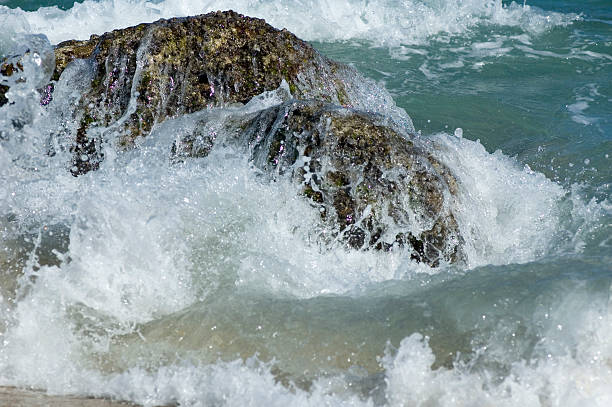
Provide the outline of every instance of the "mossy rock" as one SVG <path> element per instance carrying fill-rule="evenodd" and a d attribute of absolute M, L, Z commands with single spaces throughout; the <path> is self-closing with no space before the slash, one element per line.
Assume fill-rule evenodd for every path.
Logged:
<path fill-rule="evenodd" d="M 225 130 L 230 142 L 247 149 L 254 164 L 272 176 L 290 176 L 303 194 L 320 211 L 322 223 L 328 243 L 341 242 L 348 248 L 367 250 L 384 250 L 409 249 L 413 259 L 433 266 L 463 261 L 462 240 L 454 214 L 452 202 L 457 192 L 456 181 L 449 169 L 436 159 L 415 135 L 398 131 L 387 124 L 385 117 L 319 101 L 302 101 L 292 100 L 242 119 L 247 123 L 229 120 Z"/>
<path fill-rule="evenodd" d="M 159 124 L 187 115 L 201 118 L 201 125 L 174 145 L 171 154 L 175 160 L 206 156 L 219 140 L 206 127 L 216 112 L 223 122 L 222 141 L 247 149 L 255 165 L 272 176 L 288 176 L 296 183 L 301 194 L 321 211 L 321 239 L 332 245 L 339 242 L 349 248 L 364 250 L 410 250 L 413 258 L 433 266 L 461 261 L 463 244 L 452 209 L 457 186 L 451 172 L 428 151 L 412 133 L 412 125 L 401 126 L 390 117 L 366 112 L 371 105 L 391 106 L 387 103 L 372 103 L 373 88 L 362 87 L 369 82 L 350 68 L 327 59 L 286 30 L 277 30 L 263 21 L 228 11 L 192 17 L 163 20 L 115 31 L 83 41 L 66 41 L 55 48 L 56 66 L 54 77 L 64 87 L 78 69 L 87 69 L 87 83 L 75 111 L 76 132 L 74 136 L 72 173 L 76 175 L 96 169 L 103 158 L 100 147 L 105 138 L 112 137 L 114 145 L 124 149 L 133 148 L 136 138 L 148 136 Z M 259 111 L 237 108 L 265 92 L 282 89 L 291 93 L 289 100 L 277 106 Z"/>
<path fill-rule="evenodd" d="M 358 74 L 350 68 L 327 59 L 309 45 L 286 30 L 277 30 L 260 19 L 250 18 L 228 10 L 192 17 L 168 19 L 115 31 L 83 41 L 69 41 L 58 44 L 55 49 L 56 65 L 53 78 L 58 80 L 71 61 L 78 59 L 88 59 L 92 64 L 94 71 L 91 87 L 81 98 L 79 113 L 93 117 L 98 126 L 110 127 L 122 134 L 118 144 L 126 148 L 132 146 L 135 138 L 149 134 L 153 126 L 168 118 L 209 108 L 247 102 L 256 95 L 278 88 L 284 79 L 295 97 L 301 99 L 313 98 L 339 104 L 359 105 L 359 101 L 348 94 L 355 94 L 343 78 Z M 82 125 L 74 151 L 75 161 L 74 174 L 88 172 L 102 157 L 91 157 L 91 141 L 84 136 L 89 134 L 87 121 L 76 118 Z M 79 159 L 84 153 L 90 157 L 86 162 Z"/>
<path fill-rule="evenodd" d="M 80 41 L 76 40 L 71 40 L 60 43 L 55 47 L 55 56 L 56 66 L 51 79 L 57 81 L 64 70 L 69 63 L 76 59 L 85 59 L 91 57 L 96 46 L 99 36 L 92 35 L 89 40 Z"/>

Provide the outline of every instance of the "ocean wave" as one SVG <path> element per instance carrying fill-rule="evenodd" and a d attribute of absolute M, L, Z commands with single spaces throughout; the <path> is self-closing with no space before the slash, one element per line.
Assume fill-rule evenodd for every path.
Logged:
<path fill-rule="evenodd" d="M 75 178 L 66 170 L 67 152 L 49 155 L 49 127 L 64 120 L 60 113 L 67 105 L 40 107 L 36 72 L 25 70 L 30 79 L 15 84 L 8 95 L 13 104 L 0 107 L 0 130 L 16 129 L 0 141 L 0 241 L 27 241 L 21 274 L 0 276 L 19 292 L 0 293 L 0 306 L 8 311 L 0 316 L 0 383 L 45 389 L 50 393 L 113 397 L 150 405 L 174 403 L 182 405 L 407 405 L 609 405 L 612 400 L 610 366 L 612 358 L 609 280 L 597 280 L 597 269 L 585 278 L 563 277 L 568 268 L 589 269 L 589 262 L 563 262 L 541 274 L 557 258 L 583 251 L 588 233 L 610 214 L 610 202 L 585 201 L 578 187 L 563 187 L 500 151 L 489 154 L 481 143 L 444 134 L 421 138 L 456 175 L 459 189 L 455 203 L 459 225 L 467 241 L 467 269 L 431 269 L 398 252 L 349 251 L 339 248 L 322 252 L 312 237 L 312 226 L 319 215 L 288 181 L 266 182 L 241 151 L 227 147 L 215 148 L 206 159 L 170 165 L 167 155 L 180 121 L 168 121 L 132 151 L 118 154 L 108 147 L 100 170 Z M 384 45 L 424 41 L 427 36 L 444 32 L 463 33 L 480 24 L 517 26 L 528 33 L 514 39 L 527 47 L 530 35 L 557 25 L 570 24 L 574 15 L 544 13 L 540 9 L 484 1 L 406 2 L 236 1 L 232 6 L 242 12 L 266 18 L 278 27 L 286 26 L 307 39 L 333 41 L 357 38 Z M 7 30 L 0 37 L 13 48 L 16 34 L 43 32 L 54 42 L 158 18 L 199 13 L 224 7 L 221 2 L 152 2 L 119 0 L 78 3 L 72 9 L 44 8 L 32 13 L 0 8 Z M 337 374 L 330 359 L 316 360 L 330 370 L 305 385 L 282 376 L 274 362 L 301 362 L 308 355 L 302 341 L 311 339 L 317 356 L 322 346 L 338 344 L 333 362 L 346 369 Z M 408 325 L 425 321 L 414 334 L 403 334 L 375 363 L 377 374 L 363 374 L 352 358 L 369 353 L 364 335 L 376 320 L 390 330 Z M 453 335 L 458 324 L 471 333 L 466 350 L 470 356 L 432 369 L 441 347 L 425 336 L 430 321 L 447 323 L 433 333 L 455 351 L 464 336 Z M 601 95 L 594 84 L 575 91 L 575 104 L 566 107 L 576 120 L 590 120 L 589 108 Z M 296 349 L 302 354 L 273 359 L 259 354 L 256 339 L 275 350 Z M 481 55 L 500 48 L 501 40 L 476 41 L 467 52 Z M 188 340 L 183 326 L 191 327 L 199 353 L 177 352 Z M 236 343 L 242 356 L 227 352 L 222 361 L 216 351 L 201 344 L 215 346 Z M 52 241 L 54 262 L 43 263 L 37 249 Z M 419 298 L 407 312 L 398 312 L 396 290 L 406 302 Z M 210 317 L 188 319 L 194 307 Z M 369 295 L 373 286 L 383 292 L 384 301 Z M 261 323 L 273 311 L 287 317 Z M 50 51 L 49 44 L 36 37 L 41 50 Z M 379 330 L 373 334 L 382 341 L 391 336 Z M 454 283 L 435 287 L 436 277 Z M 152 326 L 165 324 L 156 338 Z M 51 235 L 58 229 L 66 231 L 64 236 Z M 13 118 L 20 118 L 22 126 L 13 126 Z M 515 349 L 534 351 L 526 356 Z"/>
<path fill-rule="evenodd" d="M 0 13 L 23 17 L 34 32 L 46 34 L 52 43 L 75 38 L 82 39 L 114 29 L 170 17 L 193 15 L 230 8 L 250 16 L 263 18 L 277 28 L 287 28 L 303 39 L 314 41 L 324 41 L 365 40 L 379 46 L 393 46 L 424 43 L 429 36 L 443 33 L 462 34 L 480 25 L 516 27 L 529 34 L 538 34 L 557 26 L 565 26 L 580 18 L 576 14 L 545 11 L 536 7 L 514 3 L 503 5 L 501 0 L 445 0 L 441 1 L 419 0 L 340 0 L 336 1 L 320 0 L 239 0 L 230 2 L 218 0 L 199 1 L 181 0 L 146 1 L 142 0 L 87 0 L 64 11 L 57 7 L 44 7 L 32 12 L 15 11 L 0 5 Z"/>

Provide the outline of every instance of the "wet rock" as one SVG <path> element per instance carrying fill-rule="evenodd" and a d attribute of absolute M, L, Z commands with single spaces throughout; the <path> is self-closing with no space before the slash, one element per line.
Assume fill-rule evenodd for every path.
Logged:
<path fill-rule="evenodd" d="M 93 72 L 90 89 L 82 96 L 77 113 L 78 128 L 74 150 L 74 174 L 80 174 L 96 168 L 100 159 L 98 147 L 100 135 L 88 129 L 95 127 L 120 134 L 117 144 L 128 149 L 137 137 L 149 134 L 153 126 L 168 118 L 209 108 L 247 102 L 255 95 L 278 88 L 283 80 L 287 82 L 294 97 L 301 99 L 312 98 L 343 105 L 359 106 L 362 100 L 358 87 L 366 80 L 352 69 L 323 57 L 310 46 L 287 31 L 274 29 L 263 20 L 247 17 L 230 11 L 185 18 L 176 18 L 114 31 L 85 41 L 68 41 L 57 45 L 55 49 L 56 67 L 52 77 L 57 80 L 74 59 L 86 59 L 91 62 Z"/>
<path fill-rule="evenodd" d="M 2 78 L 0 81 L 0 107 L 8 103 L 8 99 L 6 95 L 10 88 L 8 85 L 9 82 L 8 79 L 18 72 L 23 72 L 23 65 L 18 61 L 12 61 L 8 58 L 4 58 L 0 64 L 0 78 Z"/>
<path fill-rule="evenodd" d="M 5 96 L 9 89 L 9 87 L 4 85 L 0 85 L 0 107 L 7 103 L 8 101 L 9 100 Z"/>
<path fill-rule="evenodd" d="M 11 87 L 16 87 L 22 90 L 33 90 L 38 89 L 44 100 L 44 94 L 55 66 L 55 59 L 54 52 L 48 40 L 44 35 L 36 34 L 29 34 L 27 35 L 20 35 L 13 39 L 13 43 L 7 54 L 0 56 L 0 107 L 8 103 L 9 101 L 6 95 Z"/>
<path fill-rule="evenodd" d="M 300 101 L 293 99 L 279 105 L 248 115 L 238 113 L 225 119 L 222 131 L 208 129 L 209 122 L 204 118 L 193 132 L 174 145 L 173 151 L 176 157 L 205 157 L 215 143 L 233 144 L 246 149 L 254 165 L 273 177 L 289 177 L 297 184 L 300 191 L 321 212 L 321 226 L 318 238 L 328 245 L 341 244 L 348 248 L 384 250 L 407 249 L 415 260 L 435 267 L 443 263 L 455 263 L 462 260 L 462 240 L 452 209 L 452 201 L 457 192 L 456 181 L 449 169 L 430 154 L 420 138 L 393 125 L 383 116 L 314 100 Z M 226 139 L 217 140 L 210 134 L 226 134 Z"/>
<path fill-rule="evenodd" d="M 389 250 L 395 247 L 410 247 L 414 259 L 436 267 L 441 262 L 457 262 L 461 256 L 461 237 L 449 203 L 456 192 L 456 181 L 448 169 L 423 148 L 415 137 L 393 128 L 384 117 L 328 104 L 320 101 L 292 101 L 260 113 L 251 120 L 241 136 L 244 143 L 248 145 L 255 164 L 271 173 L 289 173 L 301 187 L 301 191 L 319 208 L 327 230 L 332 230 L 332 238 L 343 242 L 351 248 Z"/>
<path fill-rule="evenodd" d="M 171 152 L 174 160 L 205 156 L 220 142 L 246 148 L 255 165 L 271 176 L 290 176 L 301 192 L 320 211 L 321 219 L 319 238 L 325 245 L 344 245 L 348 248 L 385 250 L 408 249 L 415 260 L 434 266 L 460 261 L 462 240 L 451 207 L 457 184 L 449 170 L 432 156 L 414 134 L 409 116 L 398 112 L 388 94 L 350 68 L 323 57 L 310 46 L 285 30 L 274 29 L 263 21 L 228 11 L 193 17 L 165 20 L 114 31 L 85 41 L 67 41 L 55 47 L 55 78 L 58 90 L 51 96 L 59 98 L 71 83 L 82 91 L 75 105 L 71 171 L 77 175 L 96 169 L 103 158 L 101 144 L 110 141 L 118 149 L 134 148 L 136 139 L 175 121 L 195 122 L 188 134 L 178 135 Z M 270 103 L 257 99 L 268 93 L 278 96 L 278 102 Z"/>

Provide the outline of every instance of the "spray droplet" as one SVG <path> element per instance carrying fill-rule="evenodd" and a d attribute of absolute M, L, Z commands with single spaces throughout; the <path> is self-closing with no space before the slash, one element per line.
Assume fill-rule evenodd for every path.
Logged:
<path fill-rule="evenodd" d="M 454 135 L 459 138 L 462 138 L 463 134 L 463 132 L 462 128 L 456 128 L 454 132 Z"/>
<path fill-rule="evenodd" d="M 584 161 L 585 166 L 586 165 L 589 165 L 590 163 L 590 159 L 586 158 Z"/>

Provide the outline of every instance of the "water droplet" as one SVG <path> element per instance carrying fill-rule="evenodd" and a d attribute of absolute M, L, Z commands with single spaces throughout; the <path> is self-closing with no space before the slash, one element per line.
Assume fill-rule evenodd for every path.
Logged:
<path fill-rule="evenodd" d="M 459 138 L 462 138 L 463 134 L 463 132 L 462 128 L 456 128 L 454 132 L 454 135 Z"/>
<path fill-rule="evenodd" d="M 585 166 L 586 165 L 589 165 L 590 163 L 590 159 L 586 158 L 584 161 Z"/>
<path fill-rule="evenodd" d="M 41 66 L 42 62 L 42 60 L 41 56 L 37 53 L 33 53 L 32 58 L 33 62 L 38 66 Z"/>

